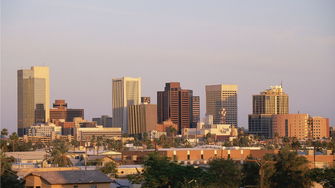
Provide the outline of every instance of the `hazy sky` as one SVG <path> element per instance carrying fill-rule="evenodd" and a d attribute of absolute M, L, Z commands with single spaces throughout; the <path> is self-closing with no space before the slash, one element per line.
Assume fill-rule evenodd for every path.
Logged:
<path fill-rule="evenodd" d="M 239 84 L 238 104 L 239 125 L 247 128 L 247 114 L 251 113 L 252 94 L 256 94 L 272 85 L 278 85 L 282 80 L 284 89 L 290 95 L 290 112 L 324 116 L 331 118 L 331 126 L 335 123 L 335 0 L 295 0 L 232 1 L 214 0 L 210 1 L 184 0 L 153 1 L 71 0 L 1 0 L 1 127 L 8 127 L 11 131 L 16 130 L 17 104 L 17 70 L 29 68 L 33 65 L 45 65 L 50 67 L 51 93 L 51 103 L 56 99 L 65 99 L 71 108 L 84 108 L 86 120 L 103 114 L 112 115 L 112 78 L 125 76 L 142 77 L 142 96 L 150 96 L 156 104 L 156 91 L 163 89 L 165 82 L 172 81 L 180 81 L 183 89 L 193 89 L 195 95 L 200 95 L 202 117 L 205 112 L 205 84 Z"/>

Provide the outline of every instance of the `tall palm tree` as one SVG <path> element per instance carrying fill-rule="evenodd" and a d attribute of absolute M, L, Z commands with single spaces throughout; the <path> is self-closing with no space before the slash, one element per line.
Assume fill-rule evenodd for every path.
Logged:
<path fill-rule="evenodd" d="M 56 166 L 61 167 L 72 166 L 73 165 L 67 153 L 69 149 L 69 145 L 66 142 L 62 141 L 55 140 L 50 147 L 48 153 L 49 151 L 49 156 L 48 161 L 49 161 L 54 165 L 58 165 Z"/>
<path fill-rule="evenodd" d="M 15 145 L 17 142 L 19 138 L 16 132 L 13 132 L 11 136 L 10 134 L 10 137 L 9 137 L 12 142 L 12 147 L 14 153 L 15 150 Z"/>
<path fill-rule="evenodd" d="M 104 141 L 102 136 L 98 136 L 97 139 L 97 145 L 96 143 L 97 147 L 97 155 L 99 155 L 99 150 L 101 145 L 102 146 L 103 145 L 103 141 Z"/>

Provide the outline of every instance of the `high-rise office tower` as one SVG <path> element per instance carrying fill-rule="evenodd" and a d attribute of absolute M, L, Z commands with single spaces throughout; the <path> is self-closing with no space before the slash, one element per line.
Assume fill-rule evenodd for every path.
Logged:
<path fill-rule="evenodd" d="M 157 106 L 158 105 L 154 104 L 142 103 L 144 104 L 132 105 L 128 106 L 128 134 L 140 134 L 154 130 L 157 124 Z"/>
<path fill-rule="evenodd" d="M 207 85 L 206 88 L 206 115 L 212 115 L 213 117 L 213 123 L 216 124 L 230 124 L 236 126 L 238 126 L 238 119 L 237 98 L 238 86 L 236 85 L 226 85 L 223 84 L 219 85 Z M 221 116 L 225 115 L 224 118 Z"/>
<path fill-rule="evenodd" d="M 200 120 L 200 97 L 198 96 L 193 96 L 192 99 L 192 123 L 191 121 L 192 126 L 190 127 L 194 128 L 198 125 L 197 124 Z"/>
<path fill-rule="evenodd" d="M 158 124 L 169 119 L 174 123 L 178 125 L 179 133 L 182 128 L 190 128 L 192 123 L 192 103 L 193 91 L 189 90 L 181 89 L 179 82 L 171 82 L 166 84 L 164 91 L 157 91 L 157 108 Z"/>
<path fill-rule="evenodd" d="M 289 112 L 289 99 L 288 95 L 284 92 L 281 86 L 271 86 L 271 88 L 266 90 L 262 92 L 258 95 L 253 95 L 253 114 L 288 114 Z"/>
<path fill-rule="evenodd" d="M 289 114 L 289 98 L 287 94 L 283 91 L 282 86 L 271 86 L 271 88 L 264 91 L 257 95 L 253 95 L 253 114 L 249 114 L 248 121 L 249 133 L 253 134 L 267 138 L 273 138 L 274 134 L 272 122 L 272 115 L 277 114 Z"/>
<path fill-rule="evenodd" d="M 23 136 L 24 132 L 24 128 L 30 127 L 36 122 L 49 121 L 50 92 L 49 69 L 48 67 L 34 66 L 29 69 L 17 70 L 18 90 L 18 123 L 17 121 L 18 128 L 18 132 L 19 136 Z"/>
<path fill-rule="evenodd" d="M 112 84 L 112 95 L 113 93 L 112 100 L 113 117 L 112 122 L 113 120 L 112 126 L 115 127 L 121 127 L 124 134 L 128 132 L 128 112 L 127 108 L 129 105 L 133 105 L 140 104 L 141 100 L 141 78 L 137 78 L 123 77 L 124 78 L 113 79 Z"/>

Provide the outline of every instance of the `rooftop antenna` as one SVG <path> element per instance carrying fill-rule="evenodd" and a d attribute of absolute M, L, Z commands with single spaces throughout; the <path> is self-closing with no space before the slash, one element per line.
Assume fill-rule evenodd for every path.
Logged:
<path fill-rule="evenodd" d="M 282 89 L 282 79 L 281 81 L 281 84 L 280 85 Z"/>

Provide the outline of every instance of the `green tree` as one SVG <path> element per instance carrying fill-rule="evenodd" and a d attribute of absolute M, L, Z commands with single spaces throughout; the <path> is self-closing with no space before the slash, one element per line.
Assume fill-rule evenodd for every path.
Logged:
<path fill-rule="evenodd" d="M 204 137 L 203 139 L 205 144 L 208 144 L 212 142 L 212 137 L 211 133 L 207 133 Z"/>
<path fill-rule="evenodd" d="M 10 144 L 6 141 L 8 140 L 2 139 L 1 138 L 0 143 L 1 151 L 8 151 L 8 146 L 6 145 Z"/>
<path fill-rule="evenodd" d="M 175 163 L 171 162 L 165 157 L 161 156 L 157 153 L 151 153 L 145 161 L 144 164 L 145 169 L 143 173 L 143 179 L 138 174 L 135 180 L 143 180 L 143 188 L 164 188 L 171 187 L 178 188 L 197 187 L 201 187 L 205 185 L 204 179 L 205 181 L 206 174 L 203 170 L 199 168 L 195 168 L 192 166 L 182 166 Z"/>
<path fill-rule="evenodd" d="M 97 155 L 99 155 L 99 151 L 101 146 L 103 146 L 104 140 L 102 136 L 98 136 L 96 140 L 97 150 Z"/>
<path fill-rule="evenodd" d="M 13 132 L 10 136 L 10 138 L 9 136 L 12 146 L 12 150 L 14 153 L 16 144 L 18 142 L 19 138 L 16 132 Z"/>
<path fill-rule="evenodd" d="M 106 165 L 101 168 L 100 167 L 100 171 L 101 171 L 105 174 L 111 177 L 117 177 L 117 166 L 115 162 L 109 162 L 105 164 Z"/>
<path fill-rule="evenodd" d="M 301 147 L 301 146 L 300 142 L 296 139 L 294 139 L 291 144 L 291 148 L 296 151 L 300 149 Z"/>
<path fill-rule="evenodd" d="M 73 165 L 67 153 L 69 149 L 69 145 L 64 141 L 60 140 L 55 140 L 47 150 L 49 156 L 47 160 L 52 163 L 52 165 L 60 167 L 64 167 L 71 166 Z"/>
<path fill-rule="evenodd" d="M 166 135 L 161 135 L 158 141 L 158 144 L 164 148 L 168 148 L 172 147 L 172 144 Z"/>
<path fill-rule="evenodd" d="M 238 187 L 241 183 L 241 165 L 237 162 L 235 162 L 229 159 L 215 159 L 211 161 L 210 160 L 208 172 L 211 180 L 211 185 L 220 188 L 231 188 Z"/>
<path fill-rule="evenodd" d="M 1 131 L 1 137 L 5 137 L 8 136 L 8 130 L 5 128 L 4 127 Z"/>
<path fill-rule="evenodd" d="M 246 147 L 250 145 L 249 142 L 249 138 L 246 136 L 242 136 L 238 138 L 238 146 L 242 147 Z"/>
<path fill-rule="evenodd" d="M 122 147 L 122 141 L 120 140 L 108 139 L 106 140 L 107 144 L 107 148 L 110 150 L 117 151 L 121 151 Z"/>
<path fill-rule="evenodd" d="M 17 177 L 16 172 L 11 169 L 12 163 L 13 163 L 15 159 L 12 157 L 6 157 L 5 153 L 1 151 L 0 152 L 1 170 L 1 177 L 0 181 L 1 183 L 1 187 L 12 188 L 23 188 L 24 186 L 22 181 L 18 180 L 18 175 Z"/>
<path fill-rule="evenodd" d="M 309 173 L 309 178 L 310 176 L 311 180 L 319 183 L 325 188 L 334 188 L 335 186 L 335 169 L 334 167 L 332 168 L 324 168 L 326 169 L 317 168 L 311 169 Z"/>
<path fill-rule="evenodd" d="M 242 166 L 242 185 L 245 186 L 255 186 L 259 185 L 259 171 L 260 169 L 259 165 L 255 162 L 245 162 Z"/>
<path fill-rule="evenodd" d="M 271 183 L 271 187 L 276 188 L 286 187 L 287 188 L 306 188 L 311 186 L 311 181 L 309 177 L 307 176 L 309 171 L 308 166 L 308 161 L 306 158 L 302 156 L 297 156 L 299 155 L 295 152 L 291 152 L 287 150 L 281 150 L 275 158 L 275 162 L 274 166 L 275 168 L 275 172 L 271 178 L 270 177 Z"/>
<path fill-rule="evenodd" d="M 80 142 L 74 139 L 72 141 L 71 139 L 71 144 L 73 147 L 75 152 L 76 148 L 78 148 L 80 146 Z"/>

